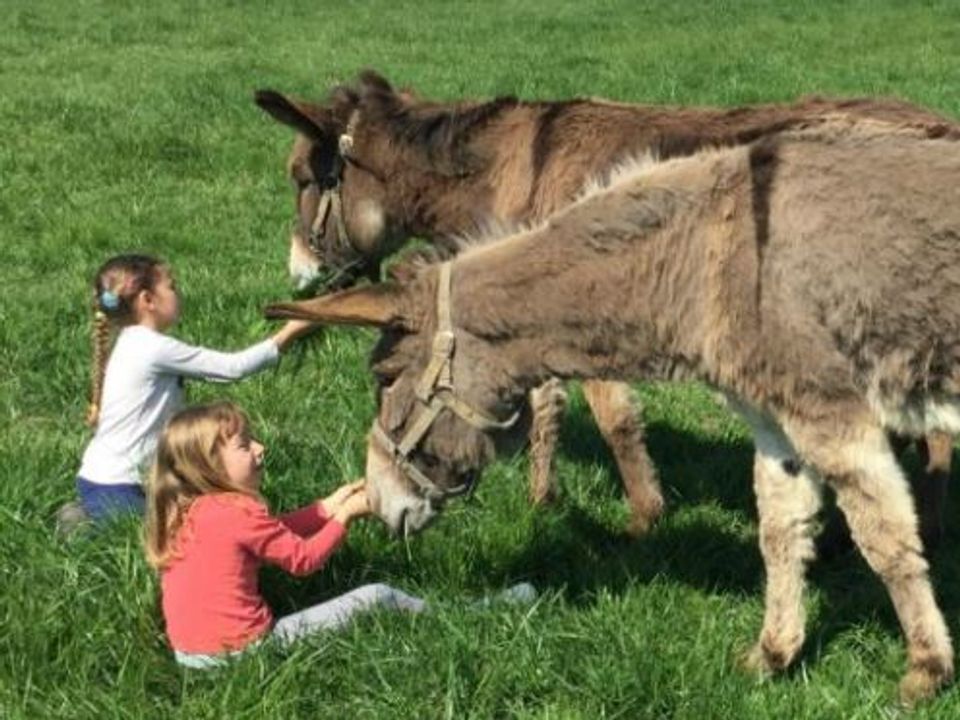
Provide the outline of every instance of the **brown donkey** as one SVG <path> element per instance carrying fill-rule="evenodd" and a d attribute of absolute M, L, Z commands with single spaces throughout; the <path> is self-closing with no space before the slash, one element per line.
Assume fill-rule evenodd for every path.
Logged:
<path fill-rule="evenodd" d="M 691 153 L 702 147 L 743 143 L 792 126 L 814 123 L 838 114 L 944 128 L 948 121 L 922 109 L 898 101 L 809 99 L 792 105 L 765 105 L 731 109 L 648 106 L 579 99 L 557 102 L 524 102 L 508 97 L 485 102 L 441 103 L 420 100 L 395 90 L 377 73 L 366 72 L 354 87 L 336 87 L 325 104 L 300 103 L 268 90 L 257 93 L 256 102 L 271 115 L 299 131 L 288 166 L 297 189 L 297 224 L 291 238 L 290 273 L 302 287 L 323 274 L 341 287 L 364 275 L 378 281 L 381 260 L 412 236 L 424 237 L 445 253 L 455 253 L 464 236 L 497 227 L 538 222 L 573 200 L 589 181 L 605 178 L 628 159 L 648 154 L 661 159 Z M 617 463 L 631 509 L 631 532 L 642 533 L 662 510 L 662 498 L 656 474 L 645 447 L 637 399 L 626 384 L 590 380 L 583 385 L 584 396 Z M 554 380 L 533 392 L 531 498 L 537 503 L 553 495 L 551 467 L 565 395 Z M 951 442 L 930 444 L 931 480 L 922 486 L 940 497 L 949 473 Z M 932 520 L 924 525 L 938 538 L 940 502 L 924 503 Z"/>
<path fill-rule="evenodd" d="M 931 695 L 954 675 L 951 640 L 931 588 L 910 491 L 884 432 L 960 431 L 960 206 L 953 191 L 960 179 L 960 144 L 882 123 L 837 121 L 809 129 L 635 169 L 532 229 L 466 251 L 451 261 L 423 268 L 410 282 L 378 285 L 267 309 L 271 317 L 300 317 L 324 323 L 369 324 L 385 328 L 372 360 L 382 391 L 368 446 L 367 477 L 373 510 L 395 531 L 416 532 L 439 512 L 448 496 L 462 492 L 516 427 L 516 413 L 528 391 L 548 377 L 632 380 L 653 377 L 698 379 L 724 391 L 752 429 L 757 450 L 754 472 L 761 549 L 766 571 L 765 618 L 749 663 L 761 671 L 784 669 L 795 658 L 804 640 L 803 586 L 823 480 L 833 488 L 861 553 L 886 585 L 905 635 L 909 667 L 900 688 L 907 703 Z"/>

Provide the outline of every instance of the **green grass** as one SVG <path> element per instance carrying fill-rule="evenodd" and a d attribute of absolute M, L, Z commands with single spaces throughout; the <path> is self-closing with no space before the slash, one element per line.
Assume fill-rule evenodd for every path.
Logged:
<path fill-rule="evenodd" d="M 282 169 L 292 136 L 252 105 L 252 90 L 266 86 L 319 99 L 330 85 L 370 66 L 430 97 L 452 98 L 512 93 L 528 98 L 597 95 L 632 101 L 725 104 L 789 99 L 804 93 L 897 95 L 960 117 L 956 78 L 960 8 L 954 1 L 773 2 L 471 2 L 174 2 L 5 0 L 0 45 L 0 706 L 2 718 L 516 717 L 535 718 L 865 718 L 898 716 L 894 691 L 905 661 L 899 630 L 884 590 L 861 561 L 852 556 L 813 568 L 806 649 L 793 672 L 763 684 L 736 671 L 734 659 L 760 629 L 763 582 L 750 483 L 751 448 L 745 431 L 702 388 L 644 384 L 651 451 L 664 481 L 671 511 L 648 538 L 631 543 L 620 535 L 626 518 L 612 463 L 578 397 L 571 405 L 558 464 L 564 497 L 551 511 L 534 511 L 525 504 L 526 459 L 511 458 L 490 468 L 474 503 L 457 505 L 432 529 L 404 546 L 372 521 L 358 527 L 327 569 L 304 581 L 267 570 L 263 589 L 279 613 L 300 608 L 366 581 L 384 580 L 429 598 L 435 612 L 415 619 L 380 614 L 364 619 L 342 635 L 307 641 L 288 653 L 268 648 L 214 675 L 182 672 L 163 643 L 155 578 L 142 560 L 134 521 L 67 544 L 53 539 L 52 514 L 68 498 L 87 432 L 81 427 L 89 360 L 87 284 L 96 266 L 113 252 L 144 248 L 171 260 L 186 301 L 179 337 L 218 347 L 238 347 L 262 338 L 272 327 L 259 317 L 263 304 L 289 295 L 284 268 L 292 202 Z M 333 329 L 266 374 L 234 386 L 192 385 L 192 400 L 230 397 L 249 409 L 270 449 L 266 492 L 277 509 L 292 508 L 359 474 L 374 400 L 365 364 L 371 333 Z M 946 547 L 933 568 L 939 596 L 955 637 L 959 635 L 958 505 L 953 499 Z M 543 591 L 535 607 L 477 612 L 466 599 L 527 578 Z M 957 717 L 960 692 L 953 687 L 915 717 Z"/>

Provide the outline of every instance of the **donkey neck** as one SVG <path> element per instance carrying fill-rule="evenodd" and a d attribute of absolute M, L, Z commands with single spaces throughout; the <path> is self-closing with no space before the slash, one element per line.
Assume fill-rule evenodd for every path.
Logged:
<path fill-rule="evenodd" d="M 399 192 L 394 201 L 395 208 L 406 235 L 420 237 L 455 251 L 458 239 L 482 227 L 493 215 L 493 205 L 485 179 L 481 176 L 473 176 L 446 178 L 411 166 L 405 172 L 407 179 L 392 185 Z"/>
<path fill-rule="evenodd" d="M 517 383 L 528 388 L 551 376 L 585 378 L 626 379 L 667 375 L 704 377 L 704 356 L 712 353 L 711 340 L 724 331 L 720 307 L 733 302 L 749 305 L 755 274 L 755 245 L 738 230 L 750 199 L 743 159 L 744 150 L 713 153 L 643 171 L 558 213 L 539 228 L 471 249 L 454 262 L 454 324 L 470 338 L 457 347 L 472 346 L 477 364 L 496 364 Z M 729 298 L 731 284 L 723 273 L 731 264 L 717 259 L 734 259 L 738 297 Z"/>
<path fill-rule="evenodd" d="M 392 194 L 391 211 L 407 234 L 420 237 L 455 250 L 458 239 L 530 220 L 531 213 L 532 175 L 528 153 L 515 151 L 517 147 L 530 147 L 535 140 L 542 103 L 519 102 L 508 98 L 475 105 L 451 106 L 443 121 L 454 127 L 450 134 L 462 138 L 438 149 L 422 142 L 393 143 L 392 148 L 400 151 L 394 158 L 389 186 Z M 439 130 L 432 134 L 443 135 Z"/>

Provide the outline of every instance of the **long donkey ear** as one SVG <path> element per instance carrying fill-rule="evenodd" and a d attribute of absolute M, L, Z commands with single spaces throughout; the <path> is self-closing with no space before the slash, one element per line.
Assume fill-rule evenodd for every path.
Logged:
<path fill-rule="evenodd" d="M 315 105 L 294 101 L 282 94 L 272 90 L 257 90 L 254 97 L 255 103 L 262 109 L 280 122 L 294 128 L 312 139 L 319 140 L 332 134 L 332 119 L 326 109 Z"/>
<path fill-rule="evenodd" d="M 380 327 L 397 326 L 412 328 L 413 322 L 406 309 L 406 295 L 401 286 L 389 282 L 340 292 L 305 301 L 273 304 L 264 309 L 266 317 L 273 319 L 302 319 L 322 324 L 368 325 Z"/>
<path fill-rule="evenodd" d="M 359 76 L 359 83 L 362 94 L 369 94 L 374 93 L 384 95 L 394 95 L 394 90 L 389 81 L 383 76 L 376 71 L 371 69 L 364 69 Z"/>

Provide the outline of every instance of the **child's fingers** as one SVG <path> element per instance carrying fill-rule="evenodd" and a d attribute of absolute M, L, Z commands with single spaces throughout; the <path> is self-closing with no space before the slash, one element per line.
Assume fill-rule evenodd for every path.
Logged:
<path fill-rule="evenodd" d="M 364 488 L 366 482 L 362 481 L 355 481 L 341 486 L 337 493 L 341 493 L 343 497 L 347 497 Z"/>

